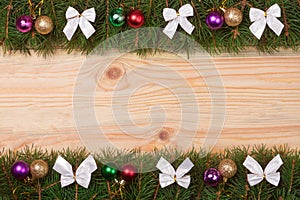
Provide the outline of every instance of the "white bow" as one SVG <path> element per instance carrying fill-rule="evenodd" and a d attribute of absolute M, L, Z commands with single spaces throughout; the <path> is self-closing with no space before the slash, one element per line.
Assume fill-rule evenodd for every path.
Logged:
<path fill-rule="evenodd" d="M 60 156 L 59 155 L 53 167 L 54 170 L 61 174 L 61 186 L 64 187 L 69 185 L 75 182 L 75 181 L 80 185 L 85 188 L 88 188 L 91 178 L 91 173 L 95 171 L 97 168 L 96 162 L 95 162 L 94 158 L 90 155 L 81 163 L 76 171 L 75 175 L 74 175 L 71 164 L 65 160 L 65 159 Z"/>
<path fill-rule="evenodd" d="M 250 185 L 251 186 L 253 186 L 261 182 L 264 178 L 271 184 L 275 186 L 278 186 L 280 179 L 280 172 L 276 172 L 283 163 L 279 154 L 271 160 L 267 165 L 264 171 L 257 161 L 250 156 L 248 155 L 246 159 L 243 164 L 252 174 L 247 174 L 247 178 Z"/>
<path fill-rule="evenodd" d="M 259 39 L 260 39 L 263 33 L 266 26 L 266 24 L 279 36 L 284 26 L 284 25 L 276 18 L 281 16 L 281 12 L 280 8 L 278 4 L 274 4 L 265 12 L 259 9 L 255 8 L 250 8 L 250 14 L 249 14 L 251 22 L 255 21 L 254 22 L 249 28 L 252 33 Z"/>
<path fill-rule="evenodd" d="M 169 21 L 169 22 L 163 31 L 170 39 L 172 39 L 175 33 L 178 26 L 178 24 L 189 34 L 191 34 L 193 31 L 195 27 L 187 20 L 187 17 L 195 15 L 193 13 L 193 7 L 189 4 L 185 4 L 180 8 L 178 14 L 174 9 L 168 8 L 164 8 L 163 11 L 163 16 L 165 20 L 165 21 Z"/>
<path fill-rule="evenodd" d="M 178 184 L 179 185 L 185 188 L 188 188 L 191 179 L 189 175 L 184 175 L 188 172 L 189 172 L 194 165 L 190 160 L 189 158 L 186 158 L 181 164 L 176 171 L 176 173 L 172 165 L 166 160 L 162 157 L 161 157 L 156 166 L 162 173 L 159 174 L 159 182 L 162 188 L 163 188 L 174 183 L 176 181 Z"/>
<path fill-rule="evenodd" d="M 67 23 L 63 31 L 65 34 L 68 40 L 72 40 L 71 39 L 75 32 L 78 26 L 78 24 L 80 28 L 87 39 L 92 35 L 95 31 L 94 27 L 91 25 L 89 21 L 94 22 L 96 17 L 95 9 L 93 8 L 91 8 L 86 10 L 81 14 L 75 9 L 73 7 L 69 7 L 66 12 L 66 15 Z"/>

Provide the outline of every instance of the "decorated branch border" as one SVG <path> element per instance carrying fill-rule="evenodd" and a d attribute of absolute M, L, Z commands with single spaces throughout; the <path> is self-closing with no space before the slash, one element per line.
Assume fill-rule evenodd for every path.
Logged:
<path fill-rule="evenodd" d="M 174 199 L 279 199 L 300 199 L 300 152 L 296 149 L 291 149 L 287 146 L 268 148 L 263 145 L 251 147 L 238 147 L 227 149 L 220 153 L 209 153 L 205 155 L 203 151 L 194 149 L 183 153 L 173 149 L 143 153 L 138 150 L 126 151 L 107 149 L 96 155 L 91 155 L 83 148 L 73 150 L 67 149 L 60 151 L 53 150 L 49 151 L 33 147 L 27 147 L 19 151 L 2 151 L 0 159 L 0 195 L 2 199 Z M 16 174 L 16 163 L 20 165 L 21 161 L 27 163 L 29 168 L 28 174 L 22 177 Z M 150 161 L 156 166 L 155 170 L 143 173 Z M 112 161 L 106 164 L 100 161 L 104 159 Z M 172 164 L 169 160 L 175 157 L 179 156 Z"/>
<path fill-rule="evenodd" d="M 138 54 L 156 52 L 145 48 L 139 42 L 139 27 L 160 27 L 167 37 L 157 38 L 155 32 L 148 37 L 152 43 L 169 42 L 176 42 L 175 30 L 181 32 L 192 38 L 211 54 L 217 54 L 222 52 L 237 53 L 248 47 L 255 47 L 257 51 L 271 53 L 282 48 L 291 48 L 298 51 L 299 45 L 299 31 L 300 24 L 299 19 L 299 0 L 282 1 L 222 0 L 206 1 L 168 0 L 164 1 L 158 0 L 143 1 L 139 0 L 121 0 L 117 1 L 103 0 L 83 0 L 73 1 L 43 0 L 2 0 L 0 6 L 0 44 L 5 53 L 19 51 L 29 54 L 31 50 L 43 55 L 50 55 L 55 53 L 56 49 L 63 49 L 69 52 L 76 50 L 86 54 L 90 52 L 102 42 L 115 35 L 132 29 L 136 30 L 136 37 L 131 39 L 135 47 L 139 47 Z M 188 52 L 192 50 L 188 45 L 182 44 L 180 50 Z M 120 44 L 119 49 L 127 49 L 131 47 Z"/>

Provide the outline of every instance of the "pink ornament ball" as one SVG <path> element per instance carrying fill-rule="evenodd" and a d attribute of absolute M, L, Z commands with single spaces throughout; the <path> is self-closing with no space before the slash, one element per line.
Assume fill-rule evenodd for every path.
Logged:
<path fill-rule="evenodd" d="M 19 17 L 18 17 L 16 21 L 16 27 L 20 32 L 25 33 L 29 32 L 32 28 L 33 26 L 33 22 L 31 17 L 27 15 L 23 15 Z"/>

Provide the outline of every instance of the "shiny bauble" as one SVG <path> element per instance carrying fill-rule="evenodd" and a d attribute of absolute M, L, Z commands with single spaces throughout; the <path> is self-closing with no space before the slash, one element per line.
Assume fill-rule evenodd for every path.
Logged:
<path fill-rule="evenodd" d="M 21 180 L 27 178 L 29 174 L 30 171 L 29 166 L 27 163 L 21 160 L 17 160 L 19 161 L 14 162 L 11 168 L 11 172 L 12 176 L 13 176 L 17 179 Z"/>
<path fill-rule="evenodd" d="M 224 18 L 221 12 L 217 11 L 212 11 L 207 15 L 206 19 L 206 23 L 209 28 L 215 30 L 221 28 L 224 22 Z"/>
<path fill-rule="evenodd" d="M 139 28 L 143 25 L 145 20 L 143 12 L 137 9 L 133 9 L 135 10 L 132 10 L 128 13 L 126 18 L 127 22 L 128 25 L 133 28 Z"/>
<path fill-rule="evenodd" d="M 124 181 L 129 182 L 133 180 L 134 180 L 137 175 L 137 169 L 134 165 L 130 164 L 127 164 L 123 165 L 120 169 L 120 173 L 121 177 Z"/>
<path fill-rule="evenodd" d="M 53 22 L 51 18 L 47 16 L 40 16 L 36 19 L 35 24 L 35 28 L 37 32 L 43 35 L 49 34 L 53 29 L 53 26 L 54 28 Z"/>
<path fill-rule="evenodd" d="M 221 160 L 221 161 L 218 166 L 218 169 L 223 178 L 227 178 L 226 179 L 233 177 L 237 172 L 237 166 L 235 162 L 233 160 L 229 159 L 225 159 Z"/>
<path fill-rule="evenodd" d="M 116 165 L 112 163 L 107 163 L 109 164 L 104 165 L 101 170 L 102 174 L 103 177 L 107 180 L 112 180 L 116 179 L 118 171 L 117 172 L 117 168 Z"/>
<path fill-rule="evenodd" d="M 216 169 L 214 168 L 210 168 L 206 170 L 204 174 L 204 182 L 208 185 L 214 187 L 216 187 L 219 183 L 220 182 L 222 177 L 221 176 L 220 172 Z"/>
<path fill-rule="evenodd" d="M 32 176 L 33 179 L 43 178 L 48 174 L 49 168 L 47 163 L 43 160 L 39 159 L 40 160 L 34 160 L 30 165 L 30 172 Z"/>
<path fill-rule="evenodd" d="M 233 27 L 237 26 L 242 22 L 243 18 L 242 12 L 238 9 L 233 7 L 231 8 L 229 8 L 225 10 L 224 15 L 225 22 L 228 26 L 232 26 Z"/>
<path fill-rule="evenodd" d="M 16 21 L 16 27 L 18 30 L 19 31 L 23 33 L 27 33 L 27 32 L 31 31 L 31 30 L 33 26 L 33 21 L 31 17 L 27 15 L 23 15 L 19 17 L 18 17 Z"/>
<path fill-rule="evenodd" d="M 109 20 L 112 25 L 116 27 L 118 27 L 122 26 L 125 22 L 125 17 L 123 9 L 120 7 L 121 8 L 114 9 L 110 12 L 109 16 Z"/>

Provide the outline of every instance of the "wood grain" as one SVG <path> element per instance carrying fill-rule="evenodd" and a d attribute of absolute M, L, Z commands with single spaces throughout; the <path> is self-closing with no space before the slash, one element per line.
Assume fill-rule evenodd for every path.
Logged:
<path fill-rule="evenodd" d="M 300 147 L 300 55 L 287 50 L 273 55 L 258 55 L 251 51 L 242 53 L 237 56 L 223 54 L 212 58 L 223 82 L 225 93 L 226 113 L 224 117 L 225 121 L 218 140 L 213 133 L 207 134 L 211 127 L 218 126 L 211 123 L 213 115 L 211 111 L 221 105 L 212 101 L 211 89 L 218 86 L 208 84 L 211 77 L 208 68 L 200 77 L 185 59 L 178 60 L 178 56 L 167 54 L 158 55 L 142 59 L 133 54 L 125 54 L 100 70 L 98 65 L 87 65 L 86 57 L 75 53 L 69 55 L 63 52 L 58 52 L 55 56 L 45 59 L 36 55 L 26 56 L 18 54 L 0 56 L 0 148 L 11 148 L 15 150 L 31 144 L 47 148 L 55 148 L 74 147 L 87 145 L 92 150 L 112 145 L 121 148 L 131 148 L 139 146 L 146 151 L 165 146 L 184 147 L 193 145 L 200 148 L 204 143 L 216 150 L 237 145 L 252 145 L 264 143 L 269 146 L 287 144 L 292 147 Z M 92 107 L 84 102 L 89 99 L 87 90 L 94 87 Z M 87 85 L 80 85 L 81 92 L 76 91 L 79 77 L 85 77 L 81 80 Z M 89 121 L 91 109 L 95 114 L 96 126 Z M 178 81 L 174 76 L 170 75 L 170 70 L 179 74 L 182 80 Z M 75 101 L 82 106 L 74 110 L 74 95 L 80 97 Z M 150 66 L 164 66 L 169 70 L 165 71 L 160 67 L 148 67 Z M 200 118 L 194 118 L 197 108 Z M 196 98 L 196 103 L 192 101 L 192 96 Z M 83 135 L 82 131 L 90 134 Z M 103 134 L 96 134 L 100 130 Z M 183 115 L 182 110 L 187 113 Z"/>

